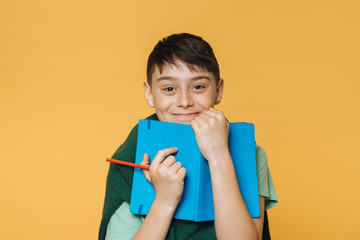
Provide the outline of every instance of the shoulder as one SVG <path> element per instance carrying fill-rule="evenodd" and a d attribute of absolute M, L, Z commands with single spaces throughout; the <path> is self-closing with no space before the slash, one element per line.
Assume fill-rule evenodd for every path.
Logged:
<path fill-rule="evenodd" d="M 120 146 L 113 155 L 112 159 L 113 158 L 117 159 L 120 157 L 125 158 L 128 156 L 122 156 L 123 152 L 132 152 L 132 153 L 136 151 L 137 138 L 138 132 L 138 124 L 136 124 L 132 129 L 126 139 Z M 153 120 L 157 120 L 157 118 L 156 114 L 153 114 L 149 116 L 145 119 Z"/>

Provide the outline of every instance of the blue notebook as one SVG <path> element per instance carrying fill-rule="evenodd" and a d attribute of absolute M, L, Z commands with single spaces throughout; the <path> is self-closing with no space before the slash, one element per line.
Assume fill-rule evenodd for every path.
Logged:
<path fill-rule="evenodd" d="M 210 173 L 208 164 L 201 154 L 196 142 L 194 133 L 190 125 L 150 120 L 140 120 L 138 126 L 138 136 L 135 163 L 140 164 L 142 160 L 144 153 L 148 153 L 151 161 L 159 150 L 171 147 L 178 147 L 178 152 L 174 155 L 176 160 L 181 162 L 186 171 L 183 196 L 172 218 L 195 221 L 205 221 L 214 220 L 214 211 Z M 254 125 L 250 123 L 230 123 L 229 142 L 229 148 L 233 161 L 241 193 L 251 217 L 260 217 L 260 212 L 258 190 L 255 146 Z M 147 215 L 155 198 L 155 191 L 151 183 L 146 180 L 141 169 L 135 168 L 134 173 L 130 205 L 130 212 L 136 214 Z"/>

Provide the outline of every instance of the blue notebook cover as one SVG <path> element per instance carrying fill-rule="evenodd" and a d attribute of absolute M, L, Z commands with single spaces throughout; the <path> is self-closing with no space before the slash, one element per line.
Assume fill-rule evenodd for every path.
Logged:
<path fill-rule="evenodd" d="M 178 147 L 178 152 L 174 155 L 176 160 L 181 162 L 186 171 L 183 196 L 172 218 L 195 221 L 205 221 L 214 220 L 214 211 L 210 173 L 208 164 L 201 154 L 196 142 L 194 133 L 190 125 L 150 120 L 140 120 L 138 126 L 138 138 L 135 163 L 140 164 L 142 160 L 144 153 L 148 153 L 151 161 L 159 150 L 171 147 Z M 260 216 L 255 148 L 254 124 L 249 123 L 230 123 L 229 142 L 229 148 L 233 161 L 241 193 L 251 217 L 256 217 Z M 134 173 L 133 184 L 130 205 L 130 212 L 136 214 L 146 215 L 149 211 L 152 204 L 155 198 L 155 191 L 152 185 L 145 178 L 141 169 L 135 168 Z"/>

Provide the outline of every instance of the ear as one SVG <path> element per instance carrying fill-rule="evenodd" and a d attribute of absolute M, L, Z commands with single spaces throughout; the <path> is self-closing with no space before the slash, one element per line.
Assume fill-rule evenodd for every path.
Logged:
<path fill-rule="evenodd" d="M 144 82 L 143 87 L 145 97 L 148 104 L 151 108 L 154 108 L 154 104 L 153 97 L 151 92 L 151 88 L 149 84 L 147 83 L 149 82 Z"/>
<path fill-rule="evenodd" d="M 219 104 L 221 101 L 223 95 L 224 85 L 224 80 L 221 78 L 217 86 L 216 91 L 216 96 L 215 105 Z"/>

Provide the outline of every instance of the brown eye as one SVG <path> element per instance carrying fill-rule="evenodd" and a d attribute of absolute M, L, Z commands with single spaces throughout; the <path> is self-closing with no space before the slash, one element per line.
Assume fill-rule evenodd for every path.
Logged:
<path fill-rule="evenodd" d="M 165 91 L 169 92 L 174 91 L 174 88 L 172 87 L 168 87 L 164 89 Z"/>
<path fill-rule="evenodd" d="M 198 90 L 203 88 L 205 87 L 201 85 L 197 85 L 193 87 L 195 88 L 194 89 Z"/>

